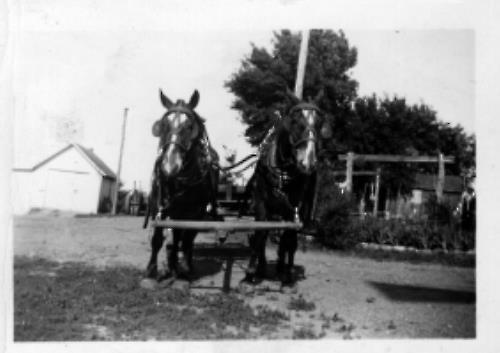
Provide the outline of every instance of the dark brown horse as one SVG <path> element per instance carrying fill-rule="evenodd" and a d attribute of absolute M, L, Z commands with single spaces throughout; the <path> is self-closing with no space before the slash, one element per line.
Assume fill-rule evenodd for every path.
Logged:
<path fill-rule="evenodd" d="M 152 131 L 154 136 L 159 137 L 159 154 L 154 166 L 151 191 L 148 210 L 145 221 L 145 226 L 150 215 L 161 218 L 202 220 L 208 216 L 207 208 L 211 206 L 211 215 L 216 218 L 216 195 L 218 180 L 218 157 L 215 151 L 211 148 L 203 120 L 194 110 L 199 100 L 199 93 L 195 90 L 188 103 L 180 99 L 174 103 L 160 90 L 161 101 L 167 111 L 162 118 L 154 123 Z M 198 231 L 173 229 L 173 243 L 167 245 L 168 269 L 167 275 L 189 277 L 193 270 L 192 261 L 193 242 Z M 162 228 L 155 228 L 151 242 L 152 251 L 146 272 L 148 278 L 158 278 L 157 261 L 157 255 L 164 242 L 163 232 Z M 183 254 L 183 260 L 179 265 L 178 254 L 180 246 Z"/>
<path fill-rule="evenodd" d="M 247 189 L 252 191 L 255 215 L 257 221 L 269 220 L 277 217 L 287 221 L 292 221 L 298 217 L 305 223 L 310 219 L 316 183 L 316 174 L 317 154 L 319 146 L 319 135 L 326 139 L 332 134 L 329 125 L 325 122 L 320 110 L 315 102 L 299 102 L 295 97 L 295 104 L 283 118 L 279 118 L 261 145 L 260 150 L 260 156 L 254 173 L 249 182 Z M 295 280 L 292 272 L 294 265 L 294 256 L 297 249 L 297 231 L 291 230 L 284 230 L 279 241 L 277 269 L 283 284 L 292 284 Z M 266 262 L 265 251 L 267 235 L 267 231 L 256 231 L 250 239 L 250 244 L 252 252 L 244 281 L 253 282 L 258 278 L 266 277 Z"/>

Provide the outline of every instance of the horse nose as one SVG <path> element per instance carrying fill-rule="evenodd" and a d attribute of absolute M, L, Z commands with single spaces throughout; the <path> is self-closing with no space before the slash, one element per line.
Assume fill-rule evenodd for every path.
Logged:
<path fill-rule="evenodd" d="M 180 169 L 177 164 L 167 162 L 163 164 L 165 174 L 168 176 L 171 176 L 176 174 Z"/>
<path fill-rule="evenodd" d="M 179 152 L 174 150 L 172 147 L 171 149 L 167 150 L 167 152 L 162 164 L 164 172 L 166 176 L 170 176 L 174 175 L 179 172 L 182 166 L 182 160 L 181 160 Z"/>
<path fill-rule="evenodd" d="M 304 157 L 301 161 L 301 164 L 305 172 L 310 173 L 308 172 L 312 172 L 316 165 L 317 160 L 315 151 L 314 147 L 308 146 Z"/>

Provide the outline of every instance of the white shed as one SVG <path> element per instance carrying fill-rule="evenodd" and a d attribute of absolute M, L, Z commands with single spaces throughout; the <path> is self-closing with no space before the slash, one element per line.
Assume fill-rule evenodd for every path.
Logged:
<path fill-rule="evenodd" d="M 93 151 L 78 144 L 70 144 L 33 167 L 24 169 L 20 168 L 13 169 L 12 188 L 12 206 L 14 214 L 23 214 L 34 208 L 54 209 L 82 213 L 97 213 L 110 211 L 112 195 L 116 182 L 116 176 L 113 172 Z"/>

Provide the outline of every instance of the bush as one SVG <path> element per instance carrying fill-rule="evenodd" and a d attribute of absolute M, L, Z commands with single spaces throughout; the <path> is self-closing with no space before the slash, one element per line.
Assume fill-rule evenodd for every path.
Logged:
<path fill-rule="evenodd" d="M 443 225 L 424 219 L 410 219 L 404 220 L 398 219 L 388 220 L 369 217 L 363 220 L 352 217 L 346 223 L 344 228 L 335 229 L 335 233 L 326 233 L 335 227 L 327 226 L 320 241 L 326 246 L 338 249 L 349 249 L 362 242 L 372 243 L 384 245 L 413 247 L 419 249 L 467 250 L 474 249 L 475 245 L 475 238 L 473 232 L 463 232 L 450 225 Z"/>
<path fill-rule="evenodd" d="M 318 222 L 318 227 L 317 232 L 318 236 L 325 245 L 335 248 L 348 248 L 354 245 L 351 238 L 343 235 L 350 226 L 350 215 L 354 208 L 354 204 L 348 194 L 342 192 L 340 188 L 335 183 L 335 176 L 329 167 L 324 166 L 318 172 L 318 190 L 322 191 L 318 193 L 316 213 L 316 218 Z"/>
<path fill-rule="evenodd" d="M 300 295 L 297 298 L 293 297 L 291 299 L 287 306 L 288 310 L 305 311 L 311 311 L 315 310 L 316 306 L 314 302 L 309 302 L 306 300 Z"/>
<path fill-rule="evenodd" d="M 387 220 L 367 216 L 364 220 L 352 215 L 355 208 L 354 203 L 347 194 L 341 192 L 334 182 L 333 174 L 327 170 L 321 170 L 318 185 L 321 191 L 318 199 L 317 213 L 318 225 L 318 239 L 325 246 L 336 249 L 350 249 L 362 242 L 373 243 L 385 245 L 413 247 L 419 249 L 468 250 L 475 248 L 475 236 L 473 232 L 462 231 L 459 226 L 458 221 L 454 218 L 452 205 L 445 203 L 438 203 L 435 198 L 431 198 L 424 206 L 426 217 L 411 219 L 395 219 Z"/>

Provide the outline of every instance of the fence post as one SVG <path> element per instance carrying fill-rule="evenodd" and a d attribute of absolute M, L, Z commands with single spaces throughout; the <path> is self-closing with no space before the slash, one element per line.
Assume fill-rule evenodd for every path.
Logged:
<path fill-rule="evenodd" d="M 438 203 L 441 203 L 443 198 L 443 194 L 445 179 L 444 157 L 442 153 L 439 153 L 438 158 L 438 173 L 436 187 L 436 194 Z"/>
<path fill-rule="evenodd" d="M 350 193 L 352 192 L 353 173 L 354 155 L 354 153 L 353 152 L 348 152 L 347 154 L 346 167 L 346 188 L 349 194 Z"/>
<path fill-rule="evenodd" d="M 376 170 L 375 190 L 374 201 L 373 216 L 377 217 L 378 207 L 379 196 L 380 182 L 380 175 L 381 171 L 379 166 Z"/>

